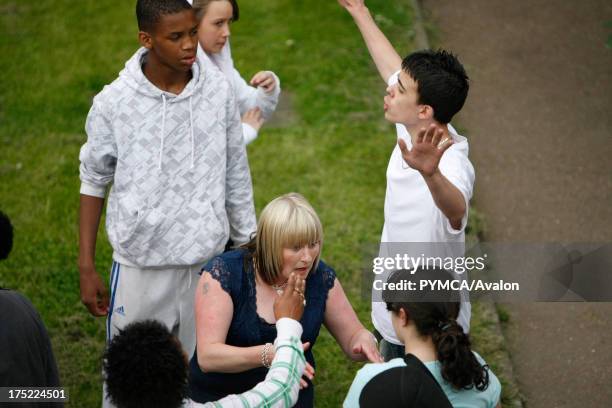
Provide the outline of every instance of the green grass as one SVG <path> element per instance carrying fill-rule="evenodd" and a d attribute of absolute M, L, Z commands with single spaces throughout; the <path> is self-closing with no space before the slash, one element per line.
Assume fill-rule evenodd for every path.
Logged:
<path fill-rule="evenodd" d="M 10 259 L 0 265 L 0 285 L 16 289 L 28 296 L 40 311 L 51 335 L 63 383 L 69 390 L 72 407 L 98 407 L 101 394 L 100 356 L 104 346 L 104 320 L 91 317 L 79 301 L 77 260 L 78 224 L 78 151 L 85 139 L 84 122 L 93 96 L 113 80 L 137 46 L 133 1 L 87 0 L 77 2 L 66 0 L 46 0 L 36 3 L 0 0 L 0 122 L 0 208 L 10 216 L 15 226 L 15 246 Z M 298 121 L 283 128 L 264 128 L 259 139 L 248 148 L 258 212 L 272 198 L 293 190 L 306 196 L 320 214 L 325 230 L 324 260 L 334 266 L 362 321 L 369 325 L 369 303 L 360 297 L 363 245 L 378 242 L 382 226 L 386 163 L 395 142 L 395 129 L 383 120 L 381 98 L 386 87 L 378 77 L 351 17 L 332 0 L 278 0 L 270 1 L 240 0 L 242 18 L 233 28 L 232 45 L 236 66 L 247 79 L 260 69 L 271 69 L 281 77 L 283 89 L 291 93 Z M 339 407 L 359 365 L 346 360 L 330 335 L 323 330 L 315 349 L 317 360 L 317 407 Z M 368 2 L 384 30 L 404 54 L 411 49 L 409 25 L 412 18 L 404 0 L 372 0 Z M 97 267 L 107 280 L 112 253 L 102 230 L 97 249 Z"/>

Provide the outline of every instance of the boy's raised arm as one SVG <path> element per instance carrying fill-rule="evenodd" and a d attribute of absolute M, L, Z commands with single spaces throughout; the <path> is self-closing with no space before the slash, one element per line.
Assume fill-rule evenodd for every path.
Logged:
<path fill-rule="evenodd" d="M 338 0 L 339 4 L 347 10 L 351 14 L 363 37 L 370 54 L 383 80 L 387 82 L 390 76 L 401 68 L 402 59 L 376 24 L 369 11 L 365 5 L 364 0 Z"/>

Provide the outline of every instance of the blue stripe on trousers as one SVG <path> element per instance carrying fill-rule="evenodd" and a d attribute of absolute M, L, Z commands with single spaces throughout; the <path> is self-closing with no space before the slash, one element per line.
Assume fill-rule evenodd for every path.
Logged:
<path fill-rule="evenodd" d="M 109 307 L 108 315 L 107 320 L 107 341 L 110 341 L 111 337 L 110 329 L 111 327 L 111 320 L 114 307 L 114 303 L 119 275 L 120 269 L 120 264 L 114 261 L 113 262 L 111 273 L 111 280 L 110 284 L 111 294 L 111 299 Z"/>

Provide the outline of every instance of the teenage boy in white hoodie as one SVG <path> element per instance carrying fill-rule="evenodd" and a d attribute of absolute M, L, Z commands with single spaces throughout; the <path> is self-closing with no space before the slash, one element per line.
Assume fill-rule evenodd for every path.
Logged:
<path fill-rule="evenodd" d="M 408 255 L 419 258 L 423 252 L 433 256 L 458 258 L 464 256 L 465 229 L 474 180 L 474 169 L 469 160 L 467 139 L 456 132 L 449 122 L 464 104 L 469 89 L 468 78 L 464 69 L 455 56 L 447 52 L 426 50 L 413 53 L 402 59 L 377 26 L 363 0 L 337 0 L 351 14 L 362 35 L 379 73 L 388 85 L 384 102 L 385 118 L 396 125 L 398 142 L 391 156 L 387 170 L 387 187 L 385 201 L 384 225 L 381 240 L 380 257 L 393 256 L 398 247 L 419 252 Z M 378 293 L 373 292 L 372 313 L 373 324 L 382 337 L 381 353 L 386 360 L 404 355 L 404 347 L 393 329 L 390 313 Z M 471 312 L 470 302 L 463 301 L 457 322 L 468 332 Z M 409 243 L 419 244 L 393 246 L 393 243 Z"/>
<path fill-rule="evenodd" d="M 118 79 L 106 87 L 95 97 L 86 122 L 87 141 L 80 151 L 80 170 L 81 186 L 79 270 L 82 301 L 94 316 L 107 316 L 107 335 L 109 339 L 133 320 L 152 319 L 161 321 L 178 337 L 188 355 L 192 355 L 195 345 L 193 298 L 200 268 L 208 259 L 222 252 L 229 237 L 238 245 L 247 242 L 256 228 L 252 186 L 238 111 L 230 85 L 218 70 L 205 68 L 196 56 L 198 23 L 193 10 L 186 0 L 137 0 L 136 10 L 141 48 L 126 64 Z M 95 244 L 103 204 L 107 188 L 111 183 L 106 214 L 106 230 L 113 249 L 110 295 L 95 268 Z"/>

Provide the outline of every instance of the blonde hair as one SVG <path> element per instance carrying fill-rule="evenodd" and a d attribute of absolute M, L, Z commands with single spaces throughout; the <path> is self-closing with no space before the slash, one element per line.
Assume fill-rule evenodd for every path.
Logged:
<path fill-rule="evenodd" d="M 203 18 L 206 13 L 209 4 L 215 1 L 228 1 L 232 6 L 233 11 L 232 20 L 236 22 L 239 18 L 239 9 L 236 0 L 193 0 L 192 7 L 194 9 L 197 20 L 199 21 Z"/>
<path fill-rule="evenodd" d="M 282 271 L 282 254 L 283 248 L 303 247 L 319 241 L 321 249 L 323 244 L 323 234 L 321 222 L 316 212 L 304 197 L 297 193 L 289 193 L 272 200 L 262 211 L 259 218 L 256 235 L 248 246 L 253 252 L 255 266 L 261 279 L 270 285 L 275 284 Z M 313 263 L 311 271 L 316 270 L 319 262 L 321 250 Z"/>

